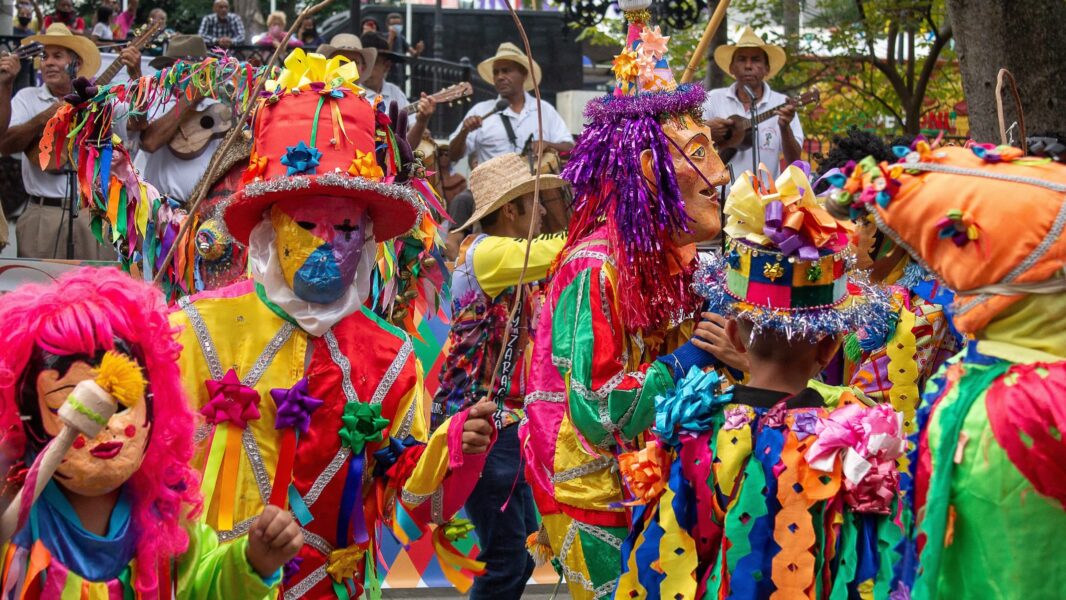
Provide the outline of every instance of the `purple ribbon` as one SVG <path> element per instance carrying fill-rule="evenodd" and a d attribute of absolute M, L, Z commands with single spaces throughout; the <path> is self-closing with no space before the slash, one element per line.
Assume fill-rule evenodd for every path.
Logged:
<path fill-rule="evenodd" d="M 270 390 L 270 394 L 274 401 L 277 408 L 275 420 L 275 429 L 293 428 L 301 433 L 306 434 L 308 430 L 312 413 L 323 404 L 323 401 L 309 394 L 307 377 L 300 380 L 290 388 L 278 388 Z"/>
<path fill-rule="evenodd" d="M 765 209 L 765 218 L 764 233 L 787 257 L 796 254 L 803 260 L 808 261 L 816 260 L 819 256 L 817 248 L 805 239 L 794 229 L 784 226 L 784 205 L 779 199 L 769 203 Z"/>

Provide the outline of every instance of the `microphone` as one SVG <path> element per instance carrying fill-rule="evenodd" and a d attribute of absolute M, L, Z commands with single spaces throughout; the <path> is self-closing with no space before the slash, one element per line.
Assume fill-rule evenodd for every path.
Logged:
<path fill-rule="evenodd" d="M 509 107 L 509 102 L 505 99 L 499 99 L 495 105 L 493 110 L 483 116 L 482 119 L 486 119 L 492 116 L 505 110 Z"/>
<path fill-rule="evenodd" d="M 756 97 L 754 92 L 747 84 L 742 84 L 744 91 L 748 94 L 750 102 L 753 106 L 756 101 Z"/>

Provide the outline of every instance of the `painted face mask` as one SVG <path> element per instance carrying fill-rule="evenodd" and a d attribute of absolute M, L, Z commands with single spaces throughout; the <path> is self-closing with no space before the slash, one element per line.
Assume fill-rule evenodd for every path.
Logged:
<path fill-rule="evenodd" d="M 709 128 L 706 124 L 697 122 L 687 115 L 676 119 L 671 119 L 663 124 L 663 130 L 671 142 L 669 146 L 678 187 L 685 204 L 685 211 L 692 220 L 689 226 L 698 241 L 714 238 L 721 228 L 719 200 L 716 187 L 728 182 L 727 170 L 713 147 Z"/>
<path fill-rule="evenodd" d="M 65 488 L 81 496 L 94 497 L 112 492 L 132 477 L 142 463 L 149 440 L 151 428 L 147 398 L 141 398 L 130 407 L 121 405 L 97 437 L 90 440 L 79 434 L 53 477 Z M 83 361 L 75 361 L 62 376 L 56 369 L 42 370 L 36 378 L 37 399 L 44 431 L 51 437 L 58 435 L 63 426 L 58 417 L 58 411 L 75 386 L 81 381 L 94 379 L 93 366 Z"/>
<path fill-rule="evenodd" d="M 270 217 L 275 233 L 275 244 L 285 281 L 299 298 L 316 304 L 329 304 L 339 299 L 353 282 L 366 238 L 365 232 L 366 218 L 365 208 L 355 201 L 347 198 L 323 197 L 312 201 L 282 202 L 271 207 Z"/>

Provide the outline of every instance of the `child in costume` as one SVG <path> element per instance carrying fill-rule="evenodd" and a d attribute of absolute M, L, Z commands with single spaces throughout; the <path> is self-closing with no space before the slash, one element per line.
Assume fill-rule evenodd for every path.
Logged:
<path fill-rule="evenodd" d="M 286 69 L 255 110 L 252 157 L 242 186 L 222 215 L 232 236 L 248 246 L 251 280 L 181 300 L 172 321 L 183 328 L 181 366 L 186 387 L 207 423 L 196 434 L 201 449 L 194 464 L 202 471 L 206 518 L 224 541 L 238 539 L 248 531 L 249 519 L 269 503 L 292 511 L 302 525 L 307 544 L 286 569 L 285 597 L 378 597 L 376 562 L 380 524 L 388 526 L 402 539 L 418 537 L 431 524 L 446 525 L 476 484 L 493 431 L 490 403 L 462 411 L 427 439 L 422 371 L 409 336 L 376 316 L 367 305 L 378 244 L 413 229 L 425 208 L 409 147 L 400 146 L 391 118 L 362 97 L 354 65 L 342 57 L 329 59 L 297 49 L 286 60 Z M 465 527 L 437 527 L 433 538 L 449 577 L 461 587 L 481 566 L 456 553 L 451 538 Z"/>
<path fill-rule="evenodd" d="M 886 319 L 889 307 L 884 293 L 851 275 L 846 230 L 821 208 L 801 167 L 793 164 L 766 191 L 753 187 L 750 172 L 735 183 L 726 206 L 728 243 L 725 257 L 716 258 L 696 275 L 696 286 L 714 312 L 733 317 L 726 330 L 735 347 L 750 357 L 749 383 L 722 390 L 718 374 L 694 369 L 670 391 L 656 398 L 656 443 L 620 458 L 626 482 L 637 498 L 632 530 L 623 546 L 625 565 L 616 598 L 818 598 L 857 597 L 888 598 L 895 554 L 890 550 L 901 533 L 892 516 L 898 505 L 896 459 L 905 450 L 901 414 L 845 388 L 835 388 L 812 380 L 833 357 L 844 333 Z"/>
<path fill-rule="evenodd" d="M 1066 579 L 1059 552 L 1066 529 L 1063 427 L 1061 400 L 1066 392 L 1066 273 L 1066 241 L 1061 234 L 1066 221 L 1066 168 L 1046 160 L 1024 157 L 1017 148 L 976 145 L 971 148 L 917 148 L 898 163 L 856 167 L 844 192 L 833 198 L 845 208 L 869 212 L 879 229 L 957 292 L 952 311 L 956 329 L 974 339 L 936 374 L 928 385 L 919 411 L 920 443 L 911 458 L 914 480 L 913 508 L 919 533 L 897 575 L 901 594 L 913 585 L 915 552 L 919 562 L 910 598 L 948 597 L 1049 599 L 1062 597 Z"/>
<path fill-rule="evenodd" d="M 590 102 L 585 112 L 588 124 L 562 173 L 572 184 L 576 200 L 567 242 L 552 272 L 535 340 L 525 405 L 527 420 L 520 428 L 529 479 L 545 527 L 532 550 L 557 557 L 574 598 L 602 598 L 612 595 L 620 569 L 620 549 L 627 532 L 628 519 L 616 456 L 643 447 L 643 432 L 653 423 L 655 395 L 669 390 L 690 365 L 709 366 L 715 357 L 698 348 L 675 326 L 698 310 L 701 300 L 689 289 L 696 258 L 695 242 L 712 239 L 721 229 L 716 187 L 728 181 L 726 170 L 713 148 L 709 129 L 699 116 L 705 93 L 698 85 L 676 86 L 666 58 L 667 37 L 648 25 L 647 1 L 626 9 L 630 25 L 626 47 L 614 62 L 620 87 L 612 94 Z"/>
<path fill-rule="evenodd" d="M 193 454 L 194 417 L 181 390 L 176 360 L 179 352 L 160 292 L 113 269 L 82 269 L 62 276 L 55 284 L 26 286 L 4 296 L 0 311 L 0 422 L 4 464 L 12 464 L 7 483 L 19 486 L 25 477 L 24 499 L 35 486 L 34 458 L 61 431 L 60 408 L 77 383 L 93 378 L 105 352 L 113 352 L 133 360 L 143 373 L 148 387 L 123 403 L 93 440 L 79 435 L 0 557 L 0 595 L 4 598 L 69 598 L 180 597 L 275 598 L 283 564 L 297 552 L 303 541 L 293 517 L 275 508 L 263 512 L 248 538 L 230 545 L 220 545 L 213 530 L 197 520 L 202 507 L 197 474 L 188 464 Z"/>

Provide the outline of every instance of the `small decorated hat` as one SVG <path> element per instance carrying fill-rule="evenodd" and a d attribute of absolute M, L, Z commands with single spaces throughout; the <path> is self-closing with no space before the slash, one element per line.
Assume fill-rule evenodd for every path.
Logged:
<path fill-rule="evenodd" d="M 886 293 L 868 283 L 862 275 L 853 271 L 854 257 L 848 246 L 849 225 L 839 222 L 823 208 L 812 192 L 807 163 L 797 162 L 790 166 L 765 190 L 749 172 L 742 175 L 732 188 L 725 207 L 728 242 L 725 254 L 704 265 L 696 275 L 695 289 L 708 300 L 710 312 L 748 319 L 757 331 L 766 328 L 785 332 L 788 336 L 815 339 L 824 335 L 837 335 L 864 327 L 876 329 L 887 321 L 889 306 Z"/>
<path fill-rule="evenodd" d="M 958 330 L 965 333 L 979 332 L 999 313 L 1031 293 L 1066 293 L 1066 238 L 1062 235 L 1066 222 L 1066 167 L 1046 159 L 1027 157 L 1017 148 L 986 145 L 938 148 L 921 139 L 911 148 L 894 148 L 901 161 L 892 165 L 869 158 L 831 180 L 836 187 L 826 203 L 832 210 L 858 215 L 870 213 L 880 229 L 909 252 L 921 266 L 936 274 L 957 293 L 952 316 Z"/>
<path fill-rule="evenodd" d="M 325 195 L 348 197 L 365 204 L 374 223 L 374 235 L 378 242 L 399 236 L 414 227 L 425 211 L 426 203 L 419 190 L 406 183 L 409 170 L 401 150 L 403 144 L 388 116 L 369 102 L 356 84 L 359 75 L 355 65 L 342 56 L 330 58 L 296 49 L 286 58 L 285 67 L 257 108 L 253 119 L 253 150 L 241 186 L 226 209 L 224 217 L 231 234 L 242 243 L 247 243 L 251 230 L 262 220 L 264 211 L 279 200 L 307 199 Z"/>

